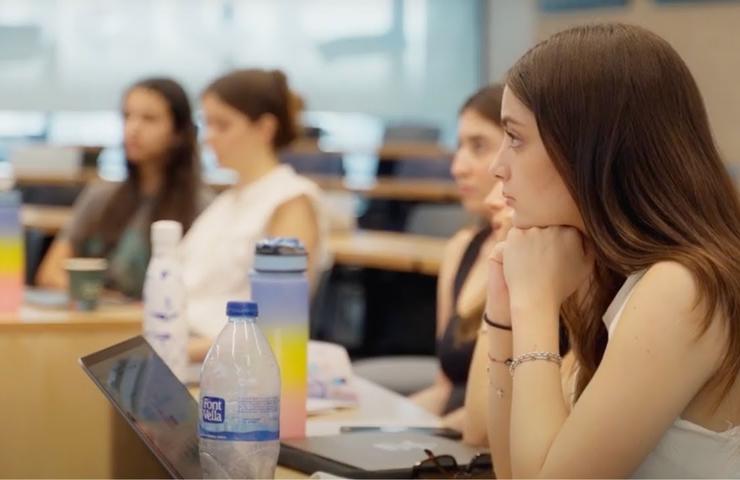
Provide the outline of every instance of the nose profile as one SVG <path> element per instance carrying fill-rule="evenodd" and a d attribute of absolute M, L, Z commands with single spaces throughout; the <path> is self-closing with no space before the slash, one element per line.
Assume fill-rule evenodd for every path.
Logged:
<path fill-rule="evenodd" d="M 487 208 L 493 212 L 499 211 L 506 207 L 506 203 L 505 199 L 503 195 L 503 183 L 499 180 L 494 186 L 486 197 L 484 201 Z"/>

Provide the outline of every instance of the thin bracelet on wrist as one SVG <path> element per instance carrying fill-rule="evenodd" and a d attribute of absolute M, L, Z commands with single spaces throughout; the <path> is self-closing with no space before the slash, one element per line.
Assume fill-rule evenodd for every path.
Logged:
<path fill-rule="evenodd" d="M 512 327 L 494 322 L 488 318 L 487 314 L 484 311 L 483 315 L 483 319 L 484 323 L 494 328 L 510 331 L 512 330 Z"/>
<path fill-rule="evenodd" d="M 546 361 L 557 364 L 559 367 L 562 363 L 562 358 L 559 354 L 551 352 L 530 352 L 518 356 L 511 361 L 509 368 L 510 375 L 513 377 L 517 367 L 523 363 L 533 361 Z"/>
<path fill-rule="evenodd" d="M 488 354 L 488 358 L 491 363 L 495 363 L 502 364 L 509 368 L 510 368 L 511 365 L 513 361 L 512 357 L 505 360 L 495 359 L 497 358 L 493 357 L 489 352 Z"/>

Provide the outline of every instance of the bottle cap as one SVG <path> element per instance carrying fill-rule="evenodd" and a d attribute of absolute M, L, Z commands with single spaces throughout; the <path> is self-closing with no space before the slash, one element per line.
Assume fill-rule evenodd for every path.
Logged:
<path fill-rule="evenodd" d="M 152 248 L 155 254 L 161 251 L 169 251 L 176 248 L 182 237 L 182 226 L 179 222 L 170 220 L 162 220 L 151 223 L 151 240 Z"/>
<path fill-rule="evenodd" d="M 226 313 L 228 317 L 247 317 L 256 318 L 258 315 L 258 308 L 257 303 L 253 302 L 235 301 L 228 301 L 226 308 Z"/>
<path fill-rule="evenodd" d="M 277 238 L 268 238 L 258 242 L 255 251 L 255 258 L 254 269 L 259 272 L 305 272 L 307 268 L 307 254 L 305 248 L 297 238 L 275 237 Z"/>

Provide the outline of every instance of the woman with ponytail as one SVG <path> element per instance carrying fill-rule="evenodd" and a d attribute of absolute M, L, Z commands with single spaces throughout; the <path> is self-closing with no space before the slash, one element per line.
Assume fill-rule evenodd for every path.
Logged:
<path fill-rule="evenodd" d="M 184 279 L 188 293 L 189 319 L 192 331 L 205 339 L 199 347 L 197 341 L 190 353 L 195 357 L 201 356 L 224 325 L 223 307 L 228 299 L 250 298 L 248 274 L 253 264 L 256 241 L 269 236 L 298 237 L 305 246 L 309 255 L 309 279 L 313 278 L 325 255 L 325 225 L 320 207 L 320 190 L 316 185 L 279 161 L 278 152 L 296 138 L 297 126 L 296 117 L 298 101 L 289 89 L 287 80 L 283 72 L 251 69 L 234 71 L 213 81 L 205 90 L 201 98 L 206 130 L 206 141 L 214 152 L 220 165 L 236 172 L 238 179 L 235 185 L 221 194 L 195 223 L 183 242 Z"/>

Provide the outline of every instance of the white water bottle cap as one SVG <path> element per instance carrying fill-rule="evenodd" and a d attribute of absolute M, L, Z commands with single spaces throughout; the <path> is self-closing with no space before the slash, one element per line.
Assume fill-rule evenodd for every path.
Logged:
<path fill-rule="evenodd" d="M 170 220 L 160 220 L 151 224 L 151 243 L 154 254 L 167 252 L 176 248 L 182 237 L 182 226 L 179 222 Z"/>

